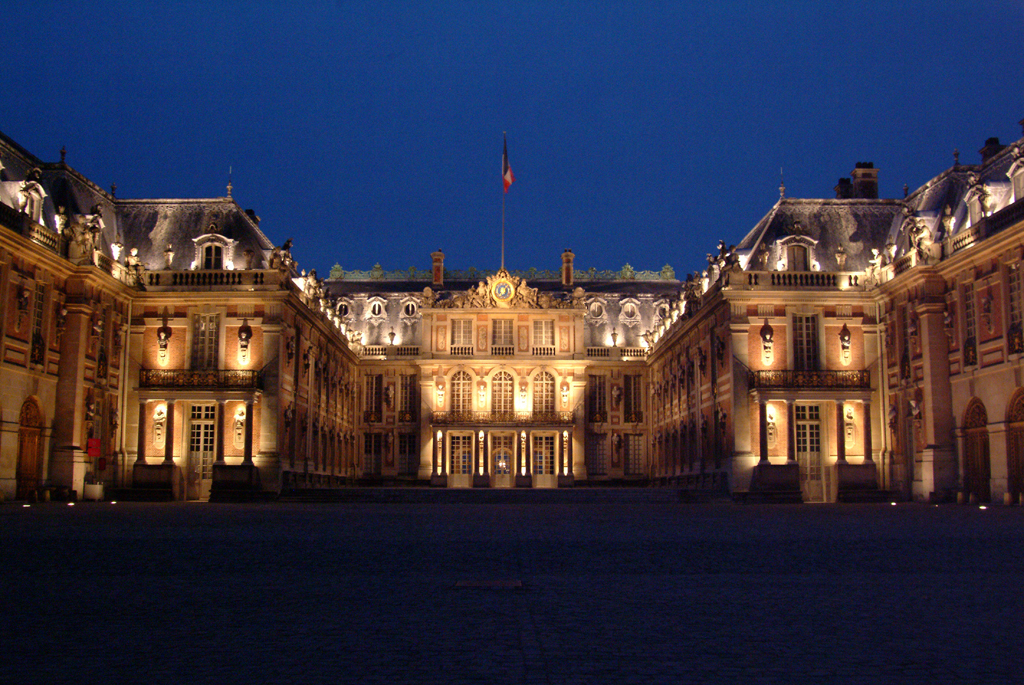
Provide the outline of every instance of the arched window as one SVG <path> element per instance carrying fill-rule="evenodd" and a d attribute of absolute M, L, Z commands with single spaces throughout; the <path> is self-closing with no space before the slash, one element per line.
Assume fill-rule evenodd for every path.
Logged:
<path fill-rule="evenodd" d="M 787 249 L 787 262 L 789 271 L 808 271 L 808 254 L 807 247 L 803 245 L 790 245 Z"/>
<path fill-rule="evenodd" d="M 980 400 L 974 398 L 969 404 L 965 414 L 964 426 L 965 436 L 965 455 L 963 481 L 965 494 L 969 497 L 973 495 L 978 502 L 986 502 L 990 500 L 990 474 L 989 443 L 987 414 L 984 406 Z"/>
<path fill-rule="evenodd" d="M 451 387 L 452 399 L 452 412 L 467 412 L 472 411 L 472 385 L 470 377 L 468 373 L 464 371 L 458 371 L 452 377 Z"/>
<path fill-rule="evenodd" d="M 555 410 L 555 397 L 554 378 L 550 373 L 542 372 L 536 376 L 534 383 L 533 408 L 534 414 L 547 413 L 553 413 Z"/>
<path fill-rule="evenodd" d="M 514 387 L 512 375 L 503 371 L 498 373 L 493 377 L 492 384 L 492 412 L 496 414 L 511 413 L 514 409 Z"/>
<path fill-rule="evenodd" d="M 208 270 L 223 270 L 223 250 L 222 246 L 214 244 L 206 244 L 203 249 L 203 269 Z"/>

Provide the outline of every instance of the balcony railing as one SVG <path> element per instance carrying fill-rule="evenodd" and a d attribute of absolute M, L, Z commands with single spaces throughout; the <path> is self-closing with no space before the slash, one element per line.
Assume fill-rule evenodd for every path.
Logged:
<path fill-rule="evenodd" d="M 792 288 L 803 289 L 845 290 L 860 287 L 859 274 L 852 272 L 826 272 L 752 271 L 747 273 L 745 289 L 788 289 Z M 733 281 L 734 287 L 737 282 Z"/>
<path fill-rule="evenodd" d="M 440 412 L 434 411 L 432 415 L 432 424 L 438 425 L 489 424 L 496 424 L 522 426 L 543 424 L 548 425 L 571 425 L 575 422 L 573 412 L 536 412 L 528 411 L 506 412 L 470 411 L 458 411 Z"/>
<path fill-rule="evenodd" d="M 865 370 L 846 371 L 842 370 L 764 370 L 750 372 L 750 388 L 762 389 L 870 389 L 870 373 Z"/>
<path fill-rule="evenodd" d="M 213 390 L 232 389 L 249 390 L 262 389 L 262 378 L 260 372 L 255 370 L 201 370 L 179 369 L 140 369 L 140 388 L 192 389 L 209 389 Z"/>
<path fill-rule="evenodd" d="M 144 278 L 146 287 L 151 290 L 170 289 L 194 289 L 198 288 L 219 289 L 236 289 L 263 288 L 267 286 L 278 287 L 287 276 L 276 270 L 195 270 L 175 271 L 145 271 Z"/>

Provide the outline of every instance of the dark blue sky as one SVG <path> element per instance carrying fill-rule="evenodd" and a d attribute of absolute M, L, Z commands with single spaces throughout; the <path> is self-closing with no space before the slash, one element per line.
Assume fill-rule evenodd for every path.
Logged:
<path fill-rule="evenodd" d="M 500 257 L 502 131 L 508 131 L 509 157 L 517 179 L 506 197 L 507 266 L 558 268 L 562 249 L 573 248 L 579 267 L 658 269 L 667 262 L 681 273 L 701 267 L 719 237 L 736 243 L 777 200 L 781 166 L 789 197 L 827 197 L 858 160 L 879 166 L 881 195 L 901 198 L 904 182 L 914 188 L 951 164 L 954 147 L 971 163 L 987 136 L 1021 137 L 1024 9 L 1018 0 L 863 2 L 838 3 L 434 2 L 426 3 L 334 2 L 295 8 L 292 3 L 11 3 L 5 8 L 0 129 L 44 160 L 55 161 L 66 144 L 69 163 L 102 186 L 117 183 L 119 197 L 207 197 L 224 195 L 230 165 L 237 202 L 256 210 L 275 244 L 293 236 L 300 267 L 325 273 L 336 261 L 346 268 L 429 268 L 431 251 L 443 247 L 449 268 L 496 268 Z"/>

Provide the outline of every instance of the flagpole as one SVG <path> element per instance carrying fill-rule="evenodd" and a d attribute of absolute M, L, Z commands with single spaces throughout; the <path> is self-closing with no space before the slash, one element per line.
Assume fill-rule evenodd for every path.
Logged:
<path fill-rule="evenodd" d="M 505 202 L 504 171 L 504 167 L 502 170 L 502 211 L 501 218 L 502 222 L 501 241 L 501 270 L 503 271 L 505 267 Z M 503 151 L 503 167 L 506 160 L 505 158 L 505 154 Z M 503 141 L 506 134 L 503 130 Z"/>

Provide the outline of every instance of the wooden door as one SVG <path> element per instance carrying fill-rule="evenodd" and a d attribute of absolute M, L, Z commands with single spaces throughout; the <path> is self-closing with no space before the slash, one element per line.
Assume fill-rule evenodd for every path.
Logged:
<path fill-rule="evenodd" d="M 30 398 L 23 403 L 19 419 L 19 437 L 18 460 L 16 474 L 16 499 L 28 499 L 34 496 L 41 482 L 42 468 L 42 418 L 38 405 L 34 399 Z"/>

